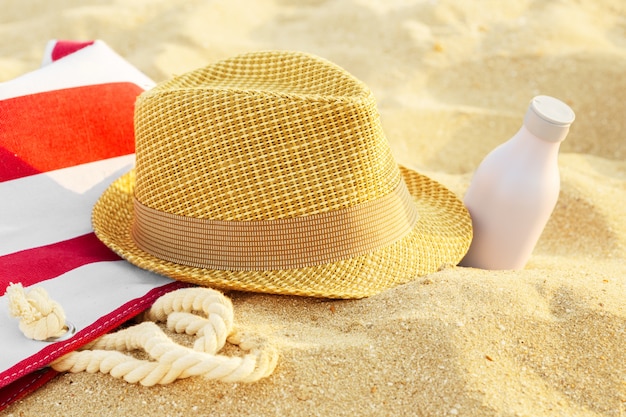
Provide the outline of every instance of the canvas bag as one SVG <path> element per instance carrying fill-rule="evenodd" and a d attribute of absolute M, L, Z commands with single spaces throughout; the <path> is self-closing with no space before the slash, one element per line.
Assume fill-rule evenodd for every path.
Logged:
<path fill-rule="evenodd" d="M 90 219 L 93 204 L 110 183 L 134 165 L 133 105 L 137 96 L 155 83 L 101 41 L 79 42 L 49 41 L 41 68 L 12 80 L 0 84 L 0 353 L 0 410 L 46 383 L 57 374 L 47 364 L 110 331 L 147 308 L 159 297 L 185 285 L 161 276 L 142 270 L 119 258 L 99 241 L 92 231 Z M 17 320 L 9 315 L 5 290 L 10 283 L 20 283 L 28 290 L 30 286 L 41 286 L 62 306 L 75 332 L 71 338 L 54 342 L 28 340 L 19 330 Z"/>

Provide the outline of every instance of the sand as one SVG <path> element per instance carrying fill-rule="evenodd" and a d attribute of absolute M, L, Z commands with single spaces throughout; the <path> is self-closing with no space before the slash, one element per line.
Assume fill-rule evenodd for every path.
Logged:
<path fill-rule="evenodd" d="M 626 4 L 621 0 L 498 1 L 376 0 L 284 0 L 148 1 L 10 0 L 3 2 L 0 18 L 0 81 L 5 81 L 38 67 L 45 42 L 50 38 L 101 39 L 157 82 L 237 53 L 265 49 L 295 49 L 315 53 L 339 64 L 368 84 L 375 94 L 385 131 L 398 161 L 436 178 L 462 197 L 482 156 L 516 132 L 529 101 L 535 94 L 550 94 L 570 104 L 578 117 L 560 152 L 562 189 L 559 202 L 526 269 L 519 271 L 486 271 L 455 266 L 361 301 L 335 301 L 231 292 L 238 325 L 266 335 L 282 352 L 279 364 L 272 376 L 255 384 L 230 384 L 195 378 L 149 389 L 99 374 L 64 374 L 3 412 L 10 416 L 278 415 L 555 416 L 626 416 L 626 45 Z"/>

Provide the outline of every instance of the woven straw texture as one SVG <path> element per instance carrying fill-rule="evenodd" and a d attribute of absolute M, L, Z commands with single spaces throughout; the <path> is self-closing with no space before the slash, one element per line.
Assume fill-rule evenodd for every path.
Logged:
<path fill-rule="evenodd" d="M 396 165 L 383 134 L 373 95 L 364 84 L 339 67 L 325 60 L 304 53 L 271 51 L 246 54 L 197 70 L 163 83 L 139 97 L 135 111 L 136 169 L 116 181 L 103 195 L 93 210 L 94 231 L 104 243 L 133 264 L 184 281 L 220 288 L 338 298 L 362 298 L 436 270 L 443 266 L 456 264 L 465 254 L 471 239 L 471 221 L 463 204 L 446 188 L 426 177 Z M 133 236 L 135 202 L 151 210 L 198 220 L 270 224 L 355 210 L 389 196 L 405 184 L 412 197 L 414 218 L 403 235 L 364 253 L 358 252 L 329 261 L 307 260 L 299 268 L 242 269 L 223 267 L 218 269 L 171 261 L 142 249 Z M 326 244 L 331 246 L 337 243 L 330 226 Z M 381 214 L 372 224 L 385 223 Z"/>
<path fill-rule="evenodd" d="M 339 209 L 386 195 L 396 187 L 401 177 L 383 135 L 373 95 L 365 85 L 334 64 L 311 59 L 309 55 L 277 52 L 248 54 L 195 71 L 159 85 L 139 98 L 136 111 L 137 199 L 149 207 L 191 217 L 242 221 L 265 220 L 306 215 Z"/>

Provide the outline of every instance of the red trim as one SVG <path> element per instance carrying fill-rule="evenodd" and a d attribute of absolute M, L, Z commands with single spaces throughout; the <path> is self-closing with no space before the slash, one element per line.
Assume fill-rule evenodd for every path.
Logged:
<path fill-rule="evenodd" d="M 50 368 L 45 368 L 27 375 L 0 389 L 0 412 L 6 408 L 12 403 L 20 400 L 36 390 L 54 378 L 59 373 Z"/>

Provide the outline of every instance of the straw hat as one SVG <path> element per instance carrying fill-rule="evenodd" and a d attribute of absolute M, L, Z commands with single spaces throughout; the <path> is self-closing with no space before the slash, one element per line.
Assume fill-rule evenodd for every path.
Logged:
<path fill-rule="evenodd" d="M 162 83 L 138 97 L 135 113 L 136 168 L 113 183 L 100 198 L 93 210 L 93 227 L 98 237 L 115 252 L 137 266 L 180 280 L 218 288 L 335 298 L 362 298 L 437 270 L 444 265 L 458 263 L 468 249 L 472 234 L 470 217 L 462 202 L 441 184 L 396 164 L 382 130 L 373 95 L 365 85 L 343 69 L 321 58 L 300 52 L 272 51 L 239 55 Z"/>

